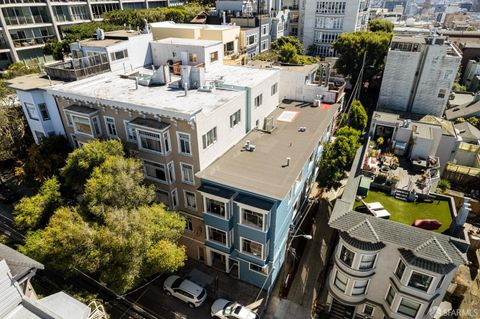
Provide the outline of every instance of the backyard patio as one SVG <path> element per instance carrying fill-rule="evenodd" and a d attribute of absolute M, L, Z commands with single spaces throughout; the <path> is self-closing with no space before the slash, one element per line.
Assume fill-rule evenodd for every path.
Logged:
<path fill-rule="evenodd" d="M 412 225 L 416 219 L 436 219 L 443 225 L 438 229 L 433 232 L 443 233 L 446 230 L 448 230 L 452 221 L 452 213 L 448 200 L 434 200 L 431 202 L 409 202 L 397 199 L 394 197 L 381 191 L 369 190 L 368 195 L 362 200 L 367 203 L 379 202 L 391 215 L 390 220 L 405 224 Z M 360 208 L 363 204 L 360 200 L 354 204 L 354 209 Z"/>

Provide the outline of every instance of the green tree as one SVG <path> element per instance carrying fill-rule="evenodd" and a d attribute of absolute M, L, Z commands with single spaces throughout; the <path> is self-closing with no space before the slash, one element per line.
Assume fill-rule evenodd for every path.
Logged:
<path fill-rule="evenodd" d="M 294 47 L 297 54 L 300 55 L 304 54 L 304 49 L 303 45 L 298 38 L 291 36 L 283 36 L 272 42 L 271 47 L 272 50 L 277 51 L 281 50 L 286 44 L 290 44 Z"/>
<path fill-rule="evenodd" d="M 394 28 L 394 24 L 391 22 L 387 20 L 383 19 L 373 19 L 375 20 L 370 20 L 368 23 L 368 27 L 371 32 L 385 32 L 392 33 Z"/>
<path fill-rule="evenodd" d="M 23 112 L 21 105 L 15 102 L 14 98 L 4 97 L 0 105 L 0 161 L 19 160 L 25 158 L 28 147 L 33 143 L 33 139 Z"/>
<path fill-rule="evenodd" d="M 56 177 L 52 177 L 44 182 L 40 188 L 38 193 L 31 197 L 25 197 L 21 199 L 19 203 L 15 205 L 14 210 L 15 222 L 18 228 L 24 231 L 34 230 L 45 224 L 48 219 L 56 208 L 61 204 L 60 184 Z"/>
<path fill-rule="evenodd" d="M 457 118 L 455 120 L 455 124 L 457 124 L 465 122 L 465 119 L 462 117 Z"/>
<path fill-rule="evenodd" d="M 6 71 L 2 74 L 3 79 L 12 79 L 16 77 L 29 74 L 37 73 L 41 72 L 38 65 L 28 65 L 24 63 L 20 62 L 16 62 L 9 65 Z"/>
<path fill-rule="evenodd" d="M 467 123 L 468 122 L 472 125 L 477 127 L 478 125 L 479 127 L 480 122 L 479 118 L 475 117 L 470 117 L 467 119 Z"/>
<path fill-rule="evenodd" d="M 465 86 L 458 83 L 459 82 L 454 82 L 453 85 L 452 90 L 455 92 L 466 92 L 467 90 Z"/>
<path fill-rule="evenodd" d="M 102 28 L 105 32 L 119 30 L 125 29 L 124 28 L 123 24 L 117 24 L 95 21 L 97 22 L 92 22 L 77 24 L 75 24 L 66 28 L 62 29 L 62 31 L 64 34 L 64 43 L 69 44 L 83 39 L 95 37 L 97 28 Z"/>
<path fill-rule="evenodd" d="M 53 41 L 48 41 L 43 48 L 43 53 L 47 55 L 52 55 L 55 60 L 63 60 L 65 55 L 69 53 L 70 51 L 69 43 L 65 41 L 51 40 Z"/>
<path fill-rule="evenodd" d="M 348 122 L 350 126 L 360 131 L 364 131 L 367 125 L 368 119 L 367 113 L 366 112 L 362 104 L 359 100 L 354 100 L 351 107 L 349 114 Z"/>
<path fill-rule="evenodd" d="M 296 64 L 298 64 L 298 54 L 295 47 L 291 43 L 287 43 L 281 47 L 278 51 L 279 61 L 283 63 Z"/>
<path fill-rule="evenodd" d="M 35 181 L 42 182 L 51 176 L 59 173 L 60 168 L 65 165 L 65 161 L 71 149 L 65 137 L 60 135 L 58 136 L 50 136 L 41 140 L 40 144 L 32 144 L 27 150 L 27 156 L 25 161 L 22 166 L 18 167 L 16 170 L 16 175 L 23 181 Z"/>
<path fill-rule="evenodd" d="M 144 176 L 142 168 L 142 164 L 139 160 L 131 158 L 127 159 L 121 156 L 110 156 L 100 165 L 95 168 L 91 176 L 86 182 L 84 196 L 90 212 L 95 215 L 102 215 L 108 210 L 114 208 L 121 208 L 129 210 L 152 203 L 155 197 L 155 193 L 153 185 L 150 187 L 143 185 Z"/>
<path fill-rule="evenodd" d="M 109 156 L 124 156 L 125 154 L 123 147 L 120 141 L 113 139 L 104 141 L 94 140 L 86 144 L 81 148 L 75 150 L 68 155 L 65 166 L 60 169 L 60 174 L 64 179 L 66 187 L 72 190 L 79 190 L 91 174 L 94 168 L 95 167 L 102 164 Z"/>
<path fill-rule="evenodd" d="M 352 83 L 356 83 L 361 70 L 364 56 L 366 54 L 364 73 L 363 79 L 367 82 L 370 82 L 381 73 L 384 67 L 384 62 L 389 46 L 392 34 L 384 32 L 370 32 L 361 31 L 350 33 L 342 33 L 334 44 L 335 49 L 339 55 L 336 65 L 338 72 L 348 77 Z"/>

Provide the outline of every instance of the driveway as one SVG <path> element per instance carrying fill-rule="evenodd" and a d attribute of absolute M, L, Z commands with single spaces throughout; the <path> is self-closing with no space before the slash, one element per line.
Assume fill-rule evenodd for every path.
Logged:
<path fill-rule="evenodd" d="M 199 262 L 187 259 L 186 266 L 174 273 L 184 277 L 193 275 L 192 281 L 201 276 L 207 282 L 209 277 L 212 283 L 207 289 L 208 294 L 206 302 L 200 307 L 195 309 L 190 309 L 185 303 L 174 297 L 165 295 L 163 291 L 163 282 L 171 274 L 165 274 L 146 286 L 132 293 L 128 294 L 127 298 L 161 319 L 202 319 L 211 318 L 210 313 L 210 308 L 215 299 L 222 298 L 238 302 L 259 313 L 263 312 L 265 293 L 256 287 L 240 281 L 232 277 L 225 273 L 217 271 Z M 119 316 L 111 316 L 114 318 L 127 318 Z"/>

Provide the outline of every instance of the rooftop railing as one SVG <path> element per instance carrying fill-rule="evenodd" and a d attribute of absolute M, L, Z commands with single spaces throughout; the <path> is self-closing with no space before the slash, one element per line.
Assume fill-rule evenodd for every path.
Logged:
<path fill-rule="evenodd" d="M 100 54 L 91 56 L 73 59 L 72 60 L 51 65 L 45 67 L 45 72 L 52 78 L 67 81 L 73 81 L 85 78 L 102 73 L 110 71 L 110 66 L 107 54 Z"/>

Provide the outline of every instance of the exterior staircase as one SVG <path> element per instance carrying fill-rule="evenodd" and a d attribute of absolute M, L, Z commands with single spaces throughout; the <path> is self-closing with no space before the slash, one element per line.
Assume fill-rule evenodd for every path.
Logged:
<path fill-rule="evenodd" d="M 342 304 L 335 299 L 333 299 L 333 301 L 329 314 L 331 319 L 352 319 L 354 312 L 354 307 L 345 305 Z"/>

